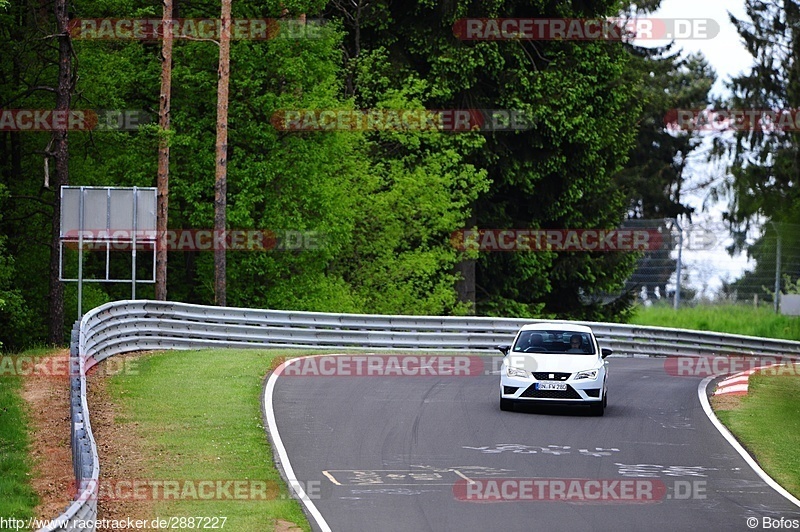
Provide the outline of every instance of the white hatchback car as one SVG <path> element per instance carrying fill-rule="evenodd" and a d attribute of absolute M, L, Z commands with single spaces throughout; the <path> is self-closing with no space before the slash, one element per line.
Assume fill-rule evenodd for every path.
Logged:
<path fill-rule="evenodd" d="M 601 417 L 607 405 L 607 362 L 605 358 L 613 352 L 609 348 L 600 348 L 590 327 L 565 323 L 554 323 L 525 324 L 519 331 L 512 346 L 502 345 L 497 347 L 506 355 L 502 363 L 500 385 L 500 408 L 505 411 L 512 410 L 515 403 L 560 404 L 584 404 L 590 406 L 592 413 Z"/>

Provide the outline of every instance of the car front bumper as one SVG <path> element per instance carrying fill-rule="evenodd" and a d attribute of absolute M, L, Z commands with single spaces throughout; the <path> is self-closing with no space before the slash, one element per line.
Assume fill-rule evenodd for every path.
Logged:
<path fill-rule="evenodd" d="M 515 401 L 570 404 L 591 403 L 602 401 L 604 394 L 604 382 L 605 376 L 604 372 L 600 372 L 597 378 L 593 379 L 568 380 L 564 381 L 542 380 L 536 380 L 532 378 L 527 378 L 502 376 L 500 385 L 501 398 Z M 542 390 L 536 388 L 539 383 L 556 383 L 566 385 L 566 390 Z"/>

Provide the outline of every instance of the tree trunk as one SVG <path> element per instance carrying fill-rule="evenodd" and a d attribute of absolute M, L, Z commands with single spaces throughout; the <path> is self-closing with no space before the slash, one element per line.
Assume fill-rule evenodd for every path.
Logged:
<path fill-rule="evenodd" d="M 55 196 L 51 235 L 51 249 L 49 269 L 49 324 L 48 343 L 52 345 L 63 345 L 64 321 L 64 289 L 59 277 L 59 248 L 61 205 L 60 188 L 69 183 L 68 166 L 68 131 L 64 130 L 53 130 L 53 154 L 55 161 L 56 176 L 55 183 Z M 71 54 L 71 43 L 68 28 L 69 17 L 67 9 L 67 0 L 55 0 L 55 13 L 58 30 L 59 68 L 56 95 L 56 110 L 64 112 L 69 111 L 72 89 Z"/>
<path fill-rule="evenodd" d="M 230 57 L 231 0 L 222 0 L 218 91 L 217 114 L 216 162 L 215 183 L 215 204 L 214 227 L 216 235 L 223 235 L 226 228 L 227 155 L 227 135 Z M 215 249 L 214 269 L 215 273 L 215 303 L 220 306 L 226 306 L 227 302 L 226 291 L 226 254 L 225 245 L 216 244 Z M 217 241 L 225 242 L 226 239 L 221 238 Z"/>
<path fill-rule="evenodd" d="M 476 261 L 473 259 L 465 259 L 456 264 L 456 271 L 461 277 L 456 284 L 456 289 L 459 302 L 470 304 L 471 312 L 473 315 L 475 312 L 476 293 L 475 286 Z"/>
<path fill-rule="evenodd" d="M 167 262 L 168 252 L 167 247 L 169 172 L 170 139 L 168 135 L 170 124 L 170 108 L 173 35 L 172 30 L 173 7 L 172 0 L 164 0 L 163 4 L 162 23 L 164 34 L 162 46 L 162 64 L 159 119 L 160 133 L 158 157 L 157 192 L 157 235 L 156 258 L 156 277 L 155 296 L 157 300 L 166 300 L 167 296 L 166 280 L 167 274 Z"/>
<path fill-rule="evenodd" d="M 456 290 L 459 303 L 470 303 L 472 315 L 476 312 L 476 259 L 464 259 L 456 264 L 455 271 L 460 275 L 460 279 L 456 283 Z M 470 207 L 472 214 L 466 222 L 466 227 L 471 228 L 475 226 L 477 222 L 476 207 L 474 201 Z"/>

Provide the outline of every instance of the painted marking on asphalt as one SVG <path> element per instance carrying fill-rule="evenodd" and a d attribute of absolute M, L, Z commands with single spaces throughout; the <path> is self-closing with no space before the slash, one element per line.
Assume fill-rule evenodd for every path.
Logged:
<path fill-rule="evenodd" d="M 321 472 L 336 485 L 343 486 L 426 486 L 440 485 L 451 486 L 459 479 L 447 480 L 451 474 L 466 480 L 470 483 L 475 482 L 458 470 L 450 469 L 438 471 L 426 470 L 406 470 L 326 470 Z"/>
<path fill-rule="evenodd" d="M 410 467 L 415 468 L 419 468 L 430 469 L 436 471 L 457 471 L 461 474 L 465 473 L 472 477 L 478 477 L 505 476 L 515 471 L 511 469 L 495 468 L 483 466 L 467 466 L 441 467 L 411 464 Z"/>
<path fill-rule="evenodd" d="M 480 447 L 462 446 L 463 449 L 478 450 L 485 454 L 499 454 L 507 451 L 516 454 L 549 454 L 554 455 L 569 454 L 571 447 L 565 446 L 549 445 L 545 447 L 539 446 L 531 446 L 523 444 L 514 444 L 503 443 L 497 444 L 493 447 L 485 446 Z"/>
<path fill-rule="evenodd" d="M 335 479 L 336 478 L 332 475 L 327 471 L 322 471 L 323 475 L 325 475 L 330 481 L 336 485 L 342 485 Z"/>
<path fill-rule="evenodd" d="M 708 468 L 701 466 L 682 466 L 678 465 L 666 466 L 655 464 L 630 464 L 614 463 L 618 468 L 618 473 L 622 476 L 626 477 L 649 478 L 654 478 L 662 476 L 679 477 L 687 476 L 694 477 L 707 477 L 706 472 L 711 471 L 717 471 L 717 468 Z"/>
<path fill-rule="evenodd" d="M 572 453 L 573 449 L 569 446 L 550 445 L 546 446 L 533 446 L 521 444 L 513 444 L 504 443 L 497 444 L 493 447 L 487 446 L 476 447 L 466 446 L 462 446 L 463 449 L 467 449 L 479 451 L 484 454 L 500 454 L 505 452 L 509 452 L 515 454 L 543 454 L 553 456 L 567 455 Z M 595 448 L 594 450 L 584 449 L 579 449 L 578 453 L 583 456 L 600 457 L 605 456 L 609 456 L 613 453 L 621 452 L 619 448 Z"/>
<path fill-rule="evenodd" d="M 455 473 L 464 479 L 470 484 L 476 484 L 476 481 L 472 480 L 471 479 L 467 477 L 459 471 L 457 470 L 453 470 L 454 474 Z"/>
<path fill-rule="evenodd" d="M 609 456 L 614 452 L 620 452 L 619 448 L 595 448 L 594 450 L 584 449 L 580 449 L 579 452 L 581 455 L 594 457 Z"/>
<path fill-rule="evenodd" d="M 416 489 L 406 488 L 378 488 L 376 489 L 351 489 L 350 492 L 355 496 L 347 496 L 339 497 L 340 499 L 351 500 L 359 500 L 362 498 L 354 495 L 371 495 L 375 494 L 382 495 L 396 495 L 417 496 L 426 493 L 437 493 L 441 491 L 437 490 Z"/>

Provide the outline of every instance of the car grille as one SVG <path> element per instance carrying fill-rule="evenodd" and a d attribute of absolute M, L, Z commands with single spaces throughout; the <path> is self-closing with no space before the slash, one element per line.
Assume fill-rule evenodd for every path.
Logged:
<path fill-rule="evenodd" d="M 542 381 L 546 380 L 557 381 L 565 381 L 570 377 L 571 373 L 553 372 L 533 372 L 532 374 L 536 380 Z M 551 374 L 554 377 L 550 377 Z"/>
<path fill-rule="evenodd" d="M 567 390 L 535 390 L 535 384 L 530 385 L 519 397 L 526 398 L 557 399 L 582 399 L 581 397 L 571 386 L 567 385 L 568 386 Z"/>
<path fill-rule="evenodd" d="M 584 389 L 584 391 L 588 396 L 593 397 L 599 397 L 600 395 L 600 390 L 599 388 L 597 389 Z"/>
<path fill-rule="evenodd" d="M 506 395 L 514 394 L 520 388 L 518 387 L 504 386 L 504 391 L 502 392 Z"/>

